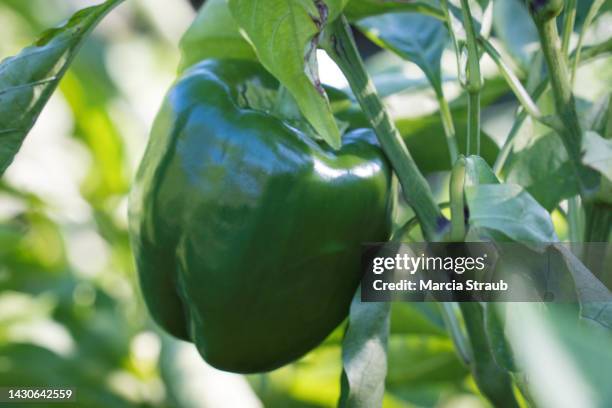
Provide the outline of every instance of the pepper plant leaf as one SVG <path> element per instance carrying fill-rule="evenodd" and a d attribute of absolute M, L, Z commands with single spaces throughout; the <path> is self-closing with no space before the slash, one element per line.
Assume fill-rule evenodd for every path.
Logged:
<path fill-rule="evenodd" d="M 473 155 L 466 158 L 466 171 L 465 186 L 474 186 L 482 184 L 501 184 L 490 167 L 482 157 Z"/>
<path fill-rule="evenodd" d="M 466 199 L 470 213 L 469 221 L 471 227 L 494 230 L 502 233 L 507 236 L 513 241 L 543 243 L 556 241 L 556 236 L 550 215 L 531 195 L 520 186 L 515 184 L 486 184 L 466 188 Z"/>
<path fill-rule="evenodd" d="M 110 0 L 102 4 L 78 11 L 61 27 L 48 30 L 32 45 L 22 50 L 20 54 L 6 59 L 0 63 L 0 177 L 12 161 L 20 148 L 25 138 L 35 123 L 39 115 L 67 70 L 80 47 L 91 31 L 107 14 L 124 0 Z"/>
<path fill-rule="evenodd" d="M 253 46 L 260 62 L 286 87 L 296 100 L 302 113 L 314 128 L 322 139 L 335 148 L 340 148 L 340 133 L 330 108 L 329 102 L 319 79 L 316 55 L 320 34 L 327 24 L 337 18 L 348 0 L 320 0 L 316 1 L 306 0 L 293 1 L 289 0 L 229 0 L 230 9 L 236 21 Z"/>
<path fill-rule="evenodd" d="M 560 245 L 555 245 L 555 249 L 562 257 L 574 282 L 577 297 L 580 301 L 581 308 L 580 313 L 582 318 L 592 323 L 612 331 L 612 295 L 607 287 L 593 275 L 571 251 L 566 246 Z"/>
<path fill-rule="evenodd" d="M 206 58 L 230 58 L 256 60 L 256 56 L 252 47 L 240 33 L 239 28 L 229 9 L 228 0 L 209 0 L 203 6 L 192 24 L 182 38 L 180 43 L 181 53 L 181 71 Z"/>
<path fill-rule="evenodd" d="M 465 196 L 466 202 L 469 209 L 469 223 L 471 228 L 488 230 L 492 230 L 503 234 L 513 241 L 529 243 L 545 243 L 558 241 L 556 236 L 550 215 L 531 195 L 520 186 L 515 184 L 499 184 L 493 172 L 483 160 L 476 156 L 471 156 L 466 159 L 466 175 Z"/>
<path fill-rule="evenodd" d="M 356 407 L 375 407 L 382 406 L 387 370 L 387 346 L 390 323 L 390 302 L 361 302 L 360 295 L 360 289 L 358 289 L 351 305 L 348 323 L 342 345 L 342 357 L 343 369 L 341 383 L 341 394 L 338 406 L 343 408 Z"/>
<path fill-rule="evenodd" d="M 598 171 L 609 180 L 612 181 L 612 140 L 608 140 L 603 138 L 598 134 L 592 131 L 588 131 L 584 133 L 583 144 L 583 149 L 584 153 L 582 161 L 586 165 Z"/>
<path fill-rule="evenodd" d="M 552 131 L 543 135 L 534 137 L 530 145 L 519 152 L 515 157 L 508 169 L 506 181 L 523 186 L 543 206 L 549 210 L 554 209 L 560 201 L 578 194 L 578 186 L 574 172 L 568 159 L 567 154 L 558 135 Z"/>
<path fill-rule="evenodd" d="M 347 18 L 351 21 L 355 21 L 366 17 L 378 15 L 386 13 L 402 11 L 411 12 L 427 15 L 442 17 L 443 15 L 439 7 L 439 2 L 435 0 L 396 1 L 378 0 L 350 0 L 344 12 Z"/>
<path fill-rule="evenodd" d="M 505 1 L 495 1 L 493 13 L 493 26 L 498 37 L 513 58 L 524 70 L 528 70 L 532 58 L 538 48 L 533 45 L 538 43 L 538 34 L 537 29 L 531 18 L 527 7 L 522 0 L 507 0 Z"/>
<path fill-rule="evenodd" d="M 533 406 L 581 406 L 606 407 L 612 405 L 612 394 L 609 384 L 609 368 L 612 364 L 612 350 L 610 346 L 611 336 L 604 331 L 589 327 L 576 320 L 572 312 L 559 305 L 550 305 L 544 308 L 535 303 L 519 302 L 512 305 L 508 319 L 508 327 L 509 339 L 518 360 L 524 368 L 524 375 L 528 378 L 543 378 L 547 381 L 529 381 L 529 389 L 534 399 Z"/>
<path fill-rule="evenodd" d="M 489 347 L 496 364 L 507 371 L 515 372 L 518 371 L 515 360 L 512 348 L 508 343 L 505 331 L 505 325 L 508 303 L 503 302 L 489 303 L 483 303 L 484 313 L 484 319 Z"/>
<path fill-rule="evenodd" d="M 358 21 L 357 26 L 374 42 L 383 47 L 388 49 L 401 57 L 418 65 L 426 76 L 438 95 L 442 95 L 441 60 L 442 54 L 449 41 L 449 34 L 443 22 L 433 17 L 412 13 L 393 13 L 370 17 Z"/>

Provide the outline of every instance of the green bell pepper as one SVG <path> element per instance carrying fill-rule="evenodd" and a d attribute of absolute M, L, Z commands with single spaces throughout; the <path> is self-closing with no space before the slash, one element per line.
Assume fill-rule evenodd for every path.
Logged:
<path fill-rule="evenodd" d="M 227 60 L 206 60 L 188 70 L 171 89 L 157 118 L 130 197 L 130 230 L 143 296 L 154 320 L 173 336 L 194 342 L 204 359 L 219 369 L 244 373 L 259 372 L 277 368 L 303 355 L 322 341 L 347 315 L 352 297 L 360 281 L 360 243 L 387 240 L 390 234 L 395 185 L 390 168 L 371 129 L 355 129 L 344 134 L 342 148 L 336 151 L 313 139 L 271 110 L 262 110 L 254 95 L 275 94 L 278 82 L 257 63 Z"/>

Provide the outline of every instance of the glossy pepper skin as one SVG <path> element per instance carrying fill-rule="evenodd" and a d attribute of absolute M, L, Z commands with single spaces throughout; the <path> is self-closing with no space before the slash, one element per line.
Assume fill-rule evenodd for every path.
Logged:
<path fill-rule="evenodd" d="M 351 299 L 360 281 L 360 243 L 386 240 L 390 232 L 390 213 L 393 201 L 391 172 L 371 130 L 354 130 L 344 135 L 342 148 L 336 152 L 318 143 L 273 115 L 250 107 L 242 96 L 249 85 L 271 90 L 277 90 L 277 82 L 257 64 L 242 61 L 208 60 L 196 65 L 182 76 L 170 91 L 156 121 L 130 197 L 130 232 L 144 299 L 155 321 L 174 336 L 194 342 L 206 362 L 222 370 L 245 373 L 267 371 L 281 366 L 303 355 L 323 340 L 347 315 Z"/>

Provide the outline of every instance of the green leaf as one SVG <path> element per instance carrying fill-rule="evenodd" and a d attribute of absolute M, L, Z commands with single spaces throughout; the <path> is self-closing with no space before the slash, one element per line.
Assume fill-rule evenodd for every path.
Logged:
<path fill-rule="evenodd" d="M 389 337 L 388 352 L 388 374 L 386 380 L 386 386 L 390 389 L 397 388 L 407 385 L 415 387 L 422 386 L 427 384 L 444 382 L 448 383 L 459 382 L 467 376 L 468 371 L 458 357 L 450 339 L 441 336 L 423 335 L 393 335 Z M 366 405 L 370 407 L 375 405 Z"/>
<path fill-rule="evenodd" d="M 260 61 L 289 91 L 295 98 L 303 114 L 322 138 L 334 148 L 339 148 L 341 143 L 339 131 L 330 108 L 328 100 L 319 80 L 316 53 L 320 34 L 328 22 L 335 20 L 339 15 L 347 0 L 330 0 L 322 1 L 300 0 L 296 1 L 284 0 L 229 0 L 230 9 L 235 19 L 253 45 Z"/>
<path fill-rule="evenodd" d="M 583 144 L 583 150 L 584 154 L 582 160 L 584 164 L 598 171 L 609 180 L 612 181 L 612 140 L 608 140 L 603 138 L 598 134 L 592 131 L 588 131 L 584 133 Z"/>
<path fill-rule="evenodd" d="M 612 364 L 612 337 L 604 331 L 589 327 L 576 320 L 573 313 L 560 305 L 551 305 L 544 309 L 536 303 L 514 303 L 508 318 L 509 338 L 521 366 L 525 368 L 525 374 L 529 380 L 529 388 L 537 406 L 608 407 L 612 405 L 612 389 L 610 385 L 609 371 Z"/>
<path fill-rule="evenodd" d="M 516 366 L 513 352 L 507 341 L 505 330 L 505 322 L 508 303 L 483 303 L 484 315 L 487 338 L 490 350 L 495 362 L 499 367 L 508 371 L 518 371 Z"/>
<path fill-rule="evenodd" d="M 344 12 L 347 18 L 351 21 L 355 21 L 366 17 L 378 15 L 391 12 L 402 11 L 413 12 L 428 15 L 442 17 L 443 15 L 439 7 L 439 2 L 435 0 L 396 1 L 378 0 L 351 0 L 347 5 Z"/>
<path fill-rule="evenodd" d="M 612 295 L 607 287 L 593 275 L 591 271 L 585 267 L 579 259 L 566 247 L 562 245 L 555 245 L 554 248 L 562 256 L 574 282 L 575 290 L 581 306 L 581 317 L 590 322 L 606 329 L 612 331 Z M 608 299 L 608 302 L 602 301 L 592 302 L 592 299 Z"/>
<path fill-rule="evenodd" d="M 443 319 L 436 304 L 432 303 L 417 303 L 393 302 L 391 305 L 391 335 L 424 335 L 437 337 L 446 336 Z"/>
<path fill-rule="evenodd" d="M 596 0 L 581 0 L 577 1 L 576 8 L 576 19 L 574 29 L 575 31 L 579 31 L 582 27 L 584 23 L 590 9 L 595 1 Z M 593 21 L 597 20 L 601 16 L 612 11 L 612 5 L 609 1 L 605 1 L 603 5 L 600 6 L 597 12 Z"/>
<path fill-rule="evenodd" d="M 606 139 L 612 139 L 612 105 L 610 102 L 612 98 L 612 94 L 607 94 L 595 102 L 584 116 L 586 117 L 586 129 L 596 132 Z"/>
<path fill-rule="evenodd" d="M 12 161 L 37 118 L 68 68 L 83 41 L 102 18 L 124 0 L 110 0 L 105 3 L 79 11 L 62 27 L 49 30 L 43 34 L 39 40 L 16 56 L 5 59 L 0 65 L 0 174 L 1 176 Z"/>
<path fill-rule="evenodd" d="M 471 228 L 499 231 L 514 241 L 519 242 L 539 243 L 552 242 L 557 240 L 552 221 L 548 212 L 538 204 L 533 197 L 520 186 L 515 184 L 483 184 L 485 185 L 469 186 L 465 187 L 466 199 L 469 210 L 469 223 Z"/>
<path fill-rule="evenodd" d="M 471 347 L 473 360 L 470 365 L 473 377 L 483 395 L 496 407 L 519 407 L 513 395 L 512 382 L 508 372 L 498 366 L 495 361 L 485 334 L 486 330 L 485 323 L 483 306 L 477 302 L 460 302 L 459 305 L 464 319 L 466 330 Z"/>
<path fill-rule="evenodd" d="M 574 172 L 567 158 L 567 154 L 558 135 L 552 131 L 535 139 L 530 146 L 523 149 L 517 154 L 508 169 L 506 181 L 512 183 L 518 184 L 526 188 L 541 205 L 550 210 L 556 207 L 561 200 L 574 196 L 578 193 L 577 183 Z"/>
<path fill-rule="evenodd" d="M 544 243 L 558 241 L 556 236 L 550 215 L 531 195 L 520 186 L 515 184 L 501 184 L 488 164 L 480 156 L 471 156 L 466 158 L 465 185 L 464 189 L 466 202 L 469 210 L 469 222 L 472 232 L 476 231 L 485 233 L 493 231 L 503 234 L 512 241 L 528 243 Z"/>
<path fill-rule="evenodd" d="M 180 71 L 183 71 L 192 65 L 206 58 L 230 58 L 256 60 L 256 56 L 252 46 L 240 35 L 239 28 L 230 11 L 227 0 L 208 0 L 200 10 L 196 18 L 180 41 L 181 57 Z"/>
<path fill-rule="evenodd" d="M 473 155 L 466 158 L 465 168 L 466 166 L 465 186 L 475 186 L 485 184 L 499 184 L 499 181 L 490 167 L 484 159 L 479 156 Z"/>
<path fill-rule="evenodd" d="M 493 24 L 497 37 L 515 60 L 521 67 L 527 71 L 534 54 L 538 48 L 533 46 L 538 44 L 538 35 L 536 26 L 535 26 L 527 8 L 522 0 L 507 0 L 503 1 L 494 1 Z"/>
<path fill-rule="evenodd" d="M 528 243 L 544 243 L 558 241 L 556 236 L 550 215 L 532 196 L 519 185 L 509 183 L 505 184 L 500 184 L 493 171 L 483 159 L 478 156 L 471 156 L 466 159 L 465 195 L 469 213 L 469 225 L 474 230 L 495 231 L 503 234 L 513 241 Z"/>
<path fill-rule="evenodd" d="M 360 295 L 360 289 L 358 289 L 351 305 L 347 329 L 343 340 L 342 351 L 342 357 L 343 367 L 339 407 L 381 407 L 385 386 L 385 379 L 387 372 L 387 343 L 389 334 L 390 318 L 390 302 L 361 302 Z"/>
<path fill-rule="evenodd" d="M 392 13 L 363 19 L 357 22 L 357 26 L 373 41 L 383 47 L 392 51 L 401 57 L 414 63 L 420 67 L 438 94 L 442 95 L 442 84 L 440 63 L 442 54 L 449 40 L 448 31 L 440 20 L 432 17 L 411 13 Z"/>

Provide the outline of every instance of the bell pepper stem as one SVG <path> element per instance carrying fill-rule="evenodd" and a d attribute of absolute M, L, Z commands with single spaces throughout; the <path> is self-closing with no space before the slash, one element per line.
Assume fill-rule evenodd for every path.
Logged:
<path fill-rule="evenodd" d="M 496 64 L 499 70 L 521 105 L 524 110 L 534 119 L 539 121 L 542 120 L 542 114 L 534 100 L 531 97 L 511 68 L 505 63 L 501 55 L 493 45 L 493 44 L 482 37 L 479 41 L 485 51 Z"/>
<path fill-rule="evenodd" d="M 465 173 L 465 159 L 463 156 L 458 159 L 453 167 L 451 174 L 449 195 L 450 195 L 451 222 L 450 239 L 451 242 L 463 242 L 466 234 L 465 204 L 464 195 Z"/>
<path fill-rule="evenodd" d="M 439 104 L 440 114 L 444 132 L 445 134 L 449 151 L 451 165 L 456 161 L 459 155 L 459 151 L 456 139 L 456 133 L 449 105 L 441 89 L 435 93 L 437 93 L 437 99 Z"/>
<path fill-rule="evenodd" d="M 414 211 L 427 241 L 438 241 L 445 232 L 448 221 L 443 217 L 426 180 L 419 170 L 394 123 L 391 119 L 378 94 L 359 54 L 347 21 L 343 15 L 325 29 L 325 37 L 322 43 L 323 47 L 345 75 L 355 96 L 372 127 L 400 182 L 405 199 Z"/>
<path fill-rule="evenodd" d="M 480 55 L 478 49 L 478 36 L 474 25 L 468 0 L 461 0 L 461 7 L 463 19 L 463 23 L 466 34 L 467 58 L 467 82 L 464 86 L 468 93 L 468 128 L 467 153 L 480 155 L 480 95 L 482 87 L 482 81 L 480 67 Z"/>
<path fill-rule="evenodd" d="M 480 155 L 480 92 L 469 92 L 468 93 L 468 118 L 467 131 L 468 137 L 466 150 L 468 155 Z"/>
<path fill-rule="evenodd" d="M 527 114 L 526 107 L 522 104 L 524 109 L 519 112 L 512 127 L 496 160 L 493 170 L 499 177 L 504 169 L 504 166 L 510 161 L 508 160 L 512 155 L 512 150 L 514 143 L 514 138 L 518 133 L 523 123 L 529 115 Z M 596 45 L 582 49 L 582 54 L 581 64 L 592 59 L 608 53 L 612 52 L 612 38 Z M 549 84 L 549 78 L 545 77 L 536 87 L 531 96 L 531 100 L 537 101 L 547 88 Z M 570 62 L 576 60 L 577 52 L 575 49 L 569 56 Z M 481 38 L 480 41 L 487 50 L 486 40 Z"/>
<path fill-rule="evenodd" d="M 555 18 L 543 21 L 538 19 L 534 16 L 540 39 L 542 49 L 547 65 L 557 116 L 562 125 L 560 135 L 568 155 L 571 164 L 579 184 L 580 194 L 585 202 L 589 201 L 588 188 L 583 180 L 581 159 L 582 133 L 570 82 L 570 76 L 567 64 L 567 59 L 563 56 Z"/>

